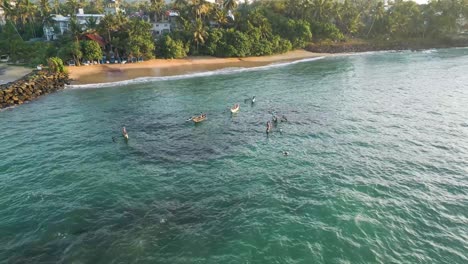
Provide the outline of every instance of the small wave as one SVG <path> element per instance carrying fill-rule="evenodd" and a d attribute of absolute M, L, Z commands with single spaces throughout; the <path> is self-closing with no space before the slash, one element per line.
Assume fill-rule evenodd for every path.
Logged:
<path fill-rule="evenodd" d="M 393 53 L 402 52 L 399 50 L 381 50 L 377 51 L 371 51 L 355 52 L 340 54 L 336 54 L 337 57 L 344 56 L 353 56 L 370 55 L 376 54 L 389 53 Z"/>
<path fill-rule="evenodd" d="M 19 105 L 13 105 L 11 106 L 10 106 L 3 108 L 0 109 L 0 112 L 9 110 L 14 108 L 18 106 Z"/>
<path fill-rule="evenodd" d="M 67 85 L 65 89 L 76 89 L 99 88 L 103 88 L 143 83 L 162 81 L 166 81 L 186 79 L 192 78 L 213 76 L 234 74 L 244 72 L 259 71 L 288 66 L 300 63 L 313 61 L 318 60 L 325 58 L 324 56 L 320 56 L 322 57 L 317 57 L 302 59 L 290 62 L 285 62 L 273 63 L 268 65 L 256 67 L 235 67 L 225 68 L 213 71 L 201 72 L 192 73 L 172 76 L 145 77 L 141 77 L 129 80 L 120 81 L 114 82 L 100 83 L 90 84 L 81 84 Z"/>
<path fill-rule="evenodd" d="M 438 51 L 435 49 L 429 49 L 427 50 L 422 50 L 421 53 L 428 54 L 433 53 Z"/>

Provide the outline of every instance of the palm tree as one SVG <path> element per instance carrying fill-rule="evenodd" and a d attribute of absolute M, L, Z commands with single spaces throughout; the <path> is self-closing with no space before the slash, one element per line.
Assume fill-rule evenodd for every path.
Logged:
<path fill-rule="evenodd" d="M 180 10 L 185 8 L 187 5 L 187 1 L 185 0 L 175 0 L 173 3 L 173 7 L 176 9 Z"/>
<path fill-rule="evenodd" d="M 17 5 L 18 13 L 19 11 L 21 21 L 23 24 L 24 25 L 28 22 L 34 21 L 34 15 L 36 10 L 36 6 L 33 4 L 32 4 L 30 0 L 21 0 L 23 1 L 19 1 Z"/>
<path fill-rule="evenodd" d="M 207 30 L 201 19 L 196 19 L 196 20 L 193 27 L 193 39 L 195 42 L 197 46 L 197 50 L 198 52 L 200 42 L 201 43 L 204 44 L 205 42 L 205 38 L 207 34 Z"/>
<path fill-rule="evenodd" d="M 271 25 L 269 21 L 259 10 L 260 9 L 254 9 L 248 16 L 248 21 L 255 27 L 260 29 L 262 39 L 263 38 L 268 38 L 272 35 L 272 30 Z"/>
<path fill-rule="evenodd" d="M 164 4 L 165 3 L 161 0 L 150 0 L 150 9 L 149 9 L 151 14 L 152 14 L 154 22 L 156 22 L 158 21 L 158 17 L 161 15 Z"/>
<path fill-rule="evenodd" d="M 117 30 L 119 26 L 118 22 L 115 16 L 109 15 L 107 15 L 101 20 L 100 25 L 101 31 L 103 31 L 107 33 L 107 42 L 108 42 L 110 46 L 110 50 L 112 51 L 112 41 L 111 32 L 113 32 Z"/>
<path fill-rule="evenodd" d="M 36 34 L 34 27 L 35 14 L 37 7 L 33 4 L 32 4 L 30 0 L 24 0 L 17 2 L 17 9 L 22 26 L 23 29 L 25 29 L 27 23 L 31 28 L 34 36 L 35 38 Z"/>
<path fill-rule="evenodd" d="M 40 0 L 40 4 L 39 7 L 41 16 L 42 24 L 45 25 L 50 25 L 51 23 L 52 18 L 50 15 L 51 9 L 48 0 Z"/>
<path fill-rule="evenodd" d="M 211 9 L 211 7 L 210 3 L 209 3 L 204 0 L 192 0 L 192 10 L 196 17 L 196 18 L 201 19 L 209 13 Z"/>
<path fill-rule="evenodd" d="M 226 16 L 226 12 L 224 10 L 217 8 L 215 8 L 213 14 L 213 20 L 218 23 L 219 28 L 220 27 L 228 23 L 227 17 Z"/>
<path fill-rule="evenodd" d="M 297 18 L 304 19 L 304 15 L 307 11 L 307 9 L 309 6 L 309 1 L 305 0 L 287 0 L 286 4 L 285 11 L 287 15 L 292 18 Z"/>
<path fill-rule="evenodd" d="M 75 17 L 72 17 L 70 20 L 68 28 L 68 30 L 72 38 L 77 42 L 79 41 L 79 38 L 83 32 L 81 25 L 79 23 Z"/>
<path fill-rule="evenodd" d="M 3 0 L 3 2 L 0 2 L 0 7 L 4 10 L 4 14 L 6 23 L 10 23 L 13 27 L 18 35 L 23 40 L 22 36 L 19 33 L 16 24 L 19 16 L 18 15 L 18 10 L 12 5 L 11 4 L 10 0 Z"/>
<path fill-rule="evenodd" d="M 97 22 L 97 18 L 95 17 L 91 17 L 86 20 L 86 30 L 90 32 L 95 32 L 97 28 L 98 24 Z"/>
<path fill-rule="evenodd" d="M 0 6 L 4 11 L 5 20 L 9 20 L 15 23 L 16 23 L 17 19 L 18 19 L 18 14 L 17 9 L 13 6 L 12 6 L 10 1 L 8 0 L 3 0 L 0 4 Z"/>
<path fill-rule="evenodd" d="M 50 5 L 48 0 L 40 0 L 39 7 L 42 18 L 43 17 L 48 16 L 46 15 L 50 14 L 51 9 L 50 6 Z"/>
<path fill-rule="evenodd" d="M 383 2 L 378 2 L 374 11 L 374 12 L 371 25 L 367 34 L 366 37 L 368 37 L 372 30 L 375 22 L 377 20 L 379 20 L 383 18 L 385 14 L 385 10 L 383 4 Z"/>
<path fill-rule="evenodd" d="M 55 14 L 59 14 L 60 12 L 60 4 L 59 0 L 54 0 L 54 8 Z"/>
<path fill-rule="evenodd" d="M 81 7 L 81 3 L 76 0 L 67 0 L 66 3 L 65 3 L 69 10 L 68 11 L 72 13 L 69 15 L 74 15 L 79 11 L 77 10 Z"/>
<path fill-rule="evenodd" d="M 99 25 L 100 31 L 102 33 L 107 33 L 107 42 L 109 43 L 110 47 L 110 51 L 114 52 L 113 46 L 115 46 L 112 44 L 119 43 L 120 45 L 121 41 L 119 40 L 114 40 L 111 33 L 113 33 L 117 31 L 122 28 L 122 26 L 126 24 L 128 19 L 128 18 L 121 13 L 116 14 L 118 15 L 106 15 L 101 21 Z"/>
<path fill-rule="evenodd" d="M 233 11 L 237 8 L 237 4 L 238 5 L 236 0 L 224 0 L 224 1 L 223 5 L 226 11 L 230 11 L 229 10 Z"/>
<path fill-rule="evenodd" d="M 316 20 L 320 22 L 328 22 L 326 20 L 330 11 L 332 8 L 333 4 L 331 0 L 313 0 L 312 5 L 313 12 Z"/>

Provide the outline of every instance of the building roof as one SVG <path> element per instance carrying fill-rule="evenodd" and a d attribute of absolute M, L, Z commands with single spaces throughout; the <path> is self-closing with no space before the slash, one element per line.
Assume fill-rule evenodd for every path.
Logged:
<path fill-rule="evenodd" d="M 83 39 L 84 38 L 95 41 L 102 47 L 105 47 L 106 43 L 106 41 L 99 35 L 95 33 L 87 33 L 83 35 Z"/>

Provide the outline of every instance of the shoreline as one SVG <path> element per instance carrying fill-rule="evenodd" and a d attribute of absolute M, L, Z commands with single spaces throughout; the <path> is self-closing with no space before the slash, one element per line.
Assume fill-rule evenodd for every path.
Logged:
<path fill-rule="evenodd" d="M 206 56 L 194 57 L 190 57 L 182 59 L 154 59 L 138 63 L 120 64 L 103 64 L 95 65 L 66 67 L 73 85 L 83 85 L 90 84 L 109 83 L 130 80 L 142 77 L 163 77 L 206 72 L 229 68 L 247 68 L 263 66 L 278 62 L 284 62 L 321 57 L 335 56 L 337 55 L 326 53 L 317 53 L 304 50 L 296 50 L 282 54 L 256 57 L 234 58 L 219 58 Z"/>

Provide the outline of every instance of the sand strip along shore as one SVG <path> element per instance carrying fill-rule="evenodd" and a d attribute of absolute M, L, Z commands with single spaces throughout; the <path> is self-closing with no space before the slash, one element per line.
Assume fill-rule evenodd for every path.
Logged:
<path fill-rule="evenodd" d="M 303 50 L 296 50 L 282 54 L 269 56 L 238 58 L 218 58 L 206 56 L 190 57 L 183 59 L 174 59 L 170 60 L 162 59 L 155 59 L 138 63 L 92 65 L 76 67 L 76 66 L 67 67 L 73 84 L 85 84 L 115 82 L 129 80 L 141 77 L 173 76 L 178 75 L 210 71 L 233 67 L 257 67 L 266 65 L 277 62 L 289 61 L 326 56 L 332 56 L 332 54 L 322 53 L 314 53 Z"/>

